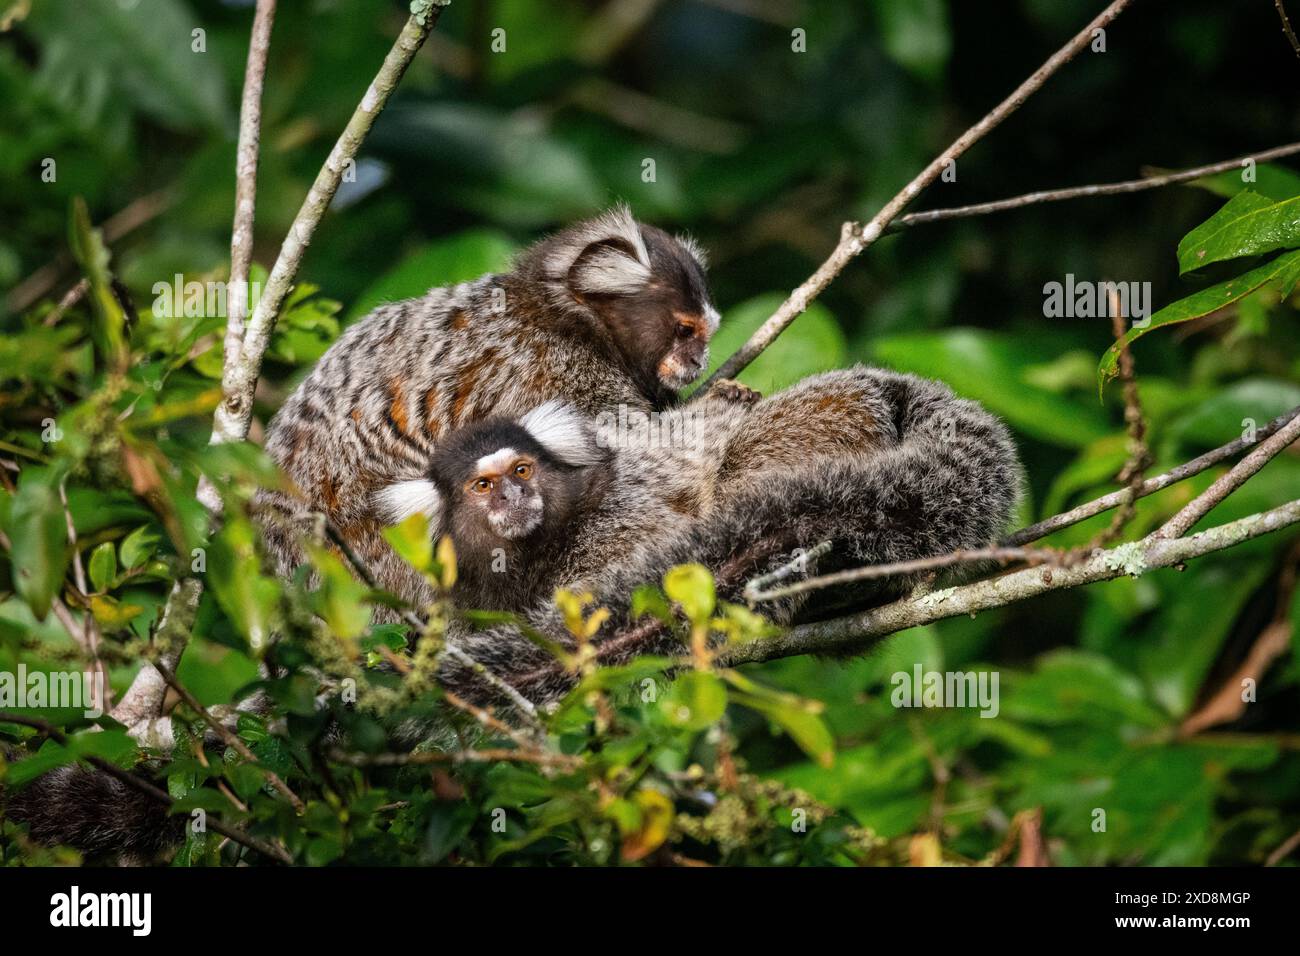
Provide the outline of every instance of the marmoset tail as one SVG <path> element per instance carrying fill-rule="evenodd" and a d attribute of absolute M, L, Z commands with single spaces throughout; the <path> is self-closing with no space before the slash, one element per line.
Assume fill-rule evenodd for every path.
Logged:
<path fill-rule="evenodd" d="M 557 233 L 522 253 L 511 272 L 431 291 L 422 297 L 382 306 L 346 330 L 271 420 L 265 447 L 296 488 L 298 496 L 263 491 L 258 500 L 270 549 L 280 570 L 287 574 L 302 560 L 296 541 L 312 511 L 326 513 L 387 586 L 394 556 L 381 537 L 373 504 L 375 491 L 393 482 L 423 478 L 440 439 L 453 428 L 491 417 L 514 417 L 550 399 L 563 399 L 586 413 L 625 408 L 648 411 L 674 404 L 677 389 L 694 380 L 708 363 L 708 342 L 719 320 L 708 294 L 701 252 L 693 243 L 636 221 L 621 207 Z"/>

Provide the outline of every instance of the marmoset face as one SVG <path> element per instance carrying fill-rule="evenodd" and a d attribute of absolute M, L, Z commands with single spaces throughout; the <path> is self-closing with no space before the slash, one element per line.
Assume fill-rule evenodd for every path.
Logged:
<path fill-rule="evenodd" d="M 507 540 L 523 538 L 537 529 L 542 522 L 545 508 L 540 471 L 542 467 L 533 456 L 505 446 L 477 460 L 472 476 L 460 487 L 465 519 L 480 521 L 496 535 Z"/>

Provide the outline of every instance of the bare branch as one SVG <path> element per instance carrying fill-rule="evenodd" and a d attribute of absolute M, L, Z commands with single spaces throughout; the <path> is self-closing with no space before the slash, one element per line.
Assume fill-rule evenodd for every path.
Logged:
<path fill-rule="evenodd" d="M 1135 506 L 1139 490 L 1144 483 L 1144 475 L 1151 462 L 1151 456 L 1146 443 L 1146 427 L 1136 379 L 1135 365 L 1129 343 L 1125 336 L 1125 325 L 1118 291 L 1112 286 L 1109 295 L 1109 303 L 1113 332 L 1120 349 L 1118 369 L 1123 386 L 1123 395 L 1125 406 L 1125 420 L 1129 442 L 1129 456 L 1118 476 L 1118 481 L 1123 485 L 1120 504 L 1109 526 L 1091 542 L 1068 560 L 1076 560 L 1097 547 L 1109 545 L 1119 538 L 1124 528 L 1136 513 Z"/>
<path fill-rule="evenodd" d="M 793 291 L 790 296 L 741 348 L 720 366 L 700 389 L 702 395 L 715 380 L 735 377 L 780 335 L 856 256 L 875 242 L 898 215 L 953 162 L 1017 109 L 1063 66 L 1090 45 L 1095 31 L 1104 28 L 1131 4 L 1132 0 L 1114 0 L 1108 7 L 1052 56 L 986 116 L 964 133 L 928 165 L 863 227 L 845 222 L 839 244 L 811 277 Z"/>
<path fill-rule="evenodd" d="M 802 625 L 779 635 L 727 647 L 718 658 L 726 666 L 805 654 L 835 654 L 858 649 L 878 638 L 919 625 L 1003 606 L 1045 593 L 1177 565 L 1300 522 L 1300 500 L 1266 511 L 1183 538 L 1168 539 L 1152 536 L 1095 553 L 1092 557 L 1071 566 L 1030 567 L 997 577 L 905 599 L 833 620 Z"/>
<path fill-rule="evenodd" d="M 901 230 L 909 227 L 941 221 L 968 218 L 1021 208 L 1032 205 L 1080 198 L 1129 194 L 1195 180 L 1219 173 L 1241 168 L 1248 162 L 1263 163 L 1300 153 L 1300 143 L 1292 143 L 1257 153 L 1181 171 L 1115 183 L 1090 185 L 1034 192 L 1011 198 L 963 206 L 923 211 L 902 216 L 891 224 L 891 230 Z"/>
<path fill-rule="evenodd" d="M 1282 0 L 1274 0 L 1275 6 L 1281 20 L 1285 36 L 1298 56 L 1300 56 L 1300 39 L 1298 39 L 1289 19 Z"/>
<path fill-rule="evenodd" d="M 1154 478 L 1146 479 L 1136 493 L 1137 498 L 1145 497 L 1178 483 L 1230 458 L 1239 452 L 1272 435 L 1289 422 L 1300 416 L 1300 405 L 1257 430 L 1254 442 L 1241 438 L 1219 447 Z M 1027 544 L 1116 507 L 1122 503 L 1126 492 L 1122 490 L 1105 495 L 1068 511 L 1043 520 L 1014 533 L 1003 540 L 1002 545 L 1017 546 Z"/>
<path fill-rule="evenodd" d="M 412 766 L 434 764 L 457 764 L 487 762 L 523 762 L 569 769 L 577 769 L 582 766 L 582 759 L 553 751 L 514 749 L 499 749 L 438 751 L 426 750 L 398 753 L 387 752 L 374 754 L 351 752 L 336 748 L 328 751 L 327 755 L 331 761 L 355 767 Z"/>
<path fill-rule="evenodd" d="M 271 32 L 276 6 L 275 0 L 257 0 L 242 93 L 237 151 L 235 207 L 231 240 L 230 286 L 227 297 L 228 319 L 223 350 L 224 364 L 227 368 L 237 360 L 242 342 L 249 298 L 248 282 L 252 258 L 256 187 L 260 142 L 261 103 Z"/>
<path fill-rule="evenodd" d="M 942 555 L 899 562 L 853 568 L 807 579 L 790 585 L 766 591 L 750 590 L 751 585 L 746 587 L 745 598 L 754 603 L 776 600 L 794 594 L 843 584 L 948 568 L 961 564 L 992 561 L 1004 563 L 1022 561 L 1038 564 L 1059 559 L 1060 555 L 1050 550 L 1013 547 L 961 550 Z"/>
<path fill-rule="evenodd" d="M 243 440 L 248 434 L 253 405 L 253 397 L 265 352 L 281 308 L 290 291 L 309 244 L 346 171 L 354 162 L 358 149 L 404 73 L 438 19 L 447 0 L 425 1 L 423 14 L 411 15 L 317 176 L 291 227 L 246 328 L 238 360 L 225 367 L 223 377 L 223 400 L 214 417 L 213 444 Z"/>
<path fill-rule="evenodd" d="M 268 280 L 267 287 L 247 325 L 237 362 L 226 362 L 223 371 L 223 400 L 214 414 L 212 444 L 245 439 L 250 425 L 254 394 L 262 362 L 280 308 L 290 290 L 305 251 L 347 168 L 379 113 L 449 0 L 415 0 L 412 13 L 319 173 L 291 227 Z M 122 719 L 137 738 L 152 737 L 165 693 L 165 683 L 152 665 L 144 665 L 128 692 L 131 720 Z M 169 597 L 164 620 L 170 615 L 185 627 L 177 636 L 175 654 L 167 663 L 173 669 L 179 660 L 203 586 L 194 579 L 179 580 Z M 206 475 L 199 485 L 199 498 L 212 515 L 220 515 L 221 501 Z M 257 39 L 250 39 L 250 59 Z"/>
<path fill-rule="evenodd" d="M 1259 444 L 1256 448 L 1164 524 L 1155 534 L 1162 538 L 1176 538 L 1182 536 L 1205 515 L 1258 471 L 1270 460 L 1294 442 L 1300 439 L 1300 416 L 1293 419 L 1275 434 Z"/>

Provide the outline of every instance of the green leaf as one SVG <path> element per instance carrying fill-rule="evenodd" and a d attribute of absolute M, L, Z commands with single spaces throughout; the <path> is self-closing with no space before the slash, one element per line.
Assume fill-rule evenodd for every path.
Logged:
<path fill-rule="evenodd" d="M 127 569 L 133 569 L 141 565 L 155 553 L 160 539 L 158 535 L 154 533 L 149 525 L 142 525 L 127 535 L 120 544 L 119 553 L 122 566 Z"/>
<path fill-rule="evenodd" d="M 1230 170 L 1194 181 L 1192 185 L 1200 187 L 1225 198 L 1230 198 L 1245 190 L 1252 190 L 1274 201 L 1280 201 L 1300 196 L 1300 176 L 1288 168 L 1271 164 L 1266 164 L 1255 167 L 1255 182 L 1243 182 L 1244 169 Z"/>
<path fill-rule="evenodd" d="M 256 531 L 250 522 L 242 518 L 228 518 L 212 542 L 207 567 L 208 577 L 218 601 L 256 653 L 265 648 L 274 626 L 280 592 L 280 581 L 262 574 L 256 548 Z"/>
<path fill-rule="evenodd" d="M 308 551 L 313 563 L 320 574 L 321 584 L 311 595 L 312 606 L 329 626 L 335 636 L 348 640 L 355 640 L 364 634 L 370 618 L 370 607 L 363 601 L 369 589 L 358 581 L 338 557 L 322 548 L 309 546 Z"/>
<path fill-rule="evenodd" d="M 1130 328 L 1121 341 L 1112 345 L 1103 356 L 1098 368 L 1099 393 L 1104 392 L 1105 385 L 1118 374 L 1118 362 L 1122 344 L 1129 344 L 1151 331 L 1165 326 L 1183 323 L 1209 314 L 1235 302 L 1265 285 L 1276 285 L 1282 299 L 1290 294 L 1300 276 L 1300 251 L 1286 253 L 1240 276 L 1195 293 L 1157 311 L 1144 326 Z"/>
<path fill-rule="evenodd" d="M 761 712 L 784 730 L 807 755 L 823 768 L 833 766 L 835 753 L 834 738 L 821 716 L 805 705 L 742 693 L 734 693 L 733 698 L 736 703 Z"/>
<path fill-rule="evenodd" d="M 735 670 L 727 670 L 724 675 L 733 686 L 732 698 L 734 702 L 763 713 L 790 735 L 801 748 L 823 768 L 832 767 L 834 760 L 834 738 L 822 717 L 824 705 L 819 702 L 806 699 L 758 684 Z"/>
<path fill-rule="evenodd" d="M 1180 441 L 1203 447 L 1215 447 L 1241 437 L 1248 426 L 1262 427 L 1274 418 L 1300 405 L 1300 385 L 1284 380 L 1257 376 L 1234 382 L 1188 410 L 1175 421 L 1171 429 L 1172 435 Z"/>
<path fill-rule="evenodd" d="M 713 673 L 706 671 L 690 671 L 681 675 L 660 699 L 659 705 L 668 721 L 676 726 L 695 731 L 702 730 L 719 720 L 725 711 L 727 700 L 727 690 L 722 681 Z"/>
<path fill-rule="evenodd" d="M 102 542 L 92 551 L 87 568 L 92 585 L 97 592 L 106 592 L 113 586 L 117 573 L 117 561 L 115 549 L 112 542 Z"/>
<path fill-rule="evenodd" d="M 646 584 L 637 588 L 632 594 L 630 613 L 633 621 L 646 614 L 650 614 L 656 619 L 664 623 L 673 623 L 673 616 L 671 608 L 665 595 L 661 589 L 651 584 Z"/>
<path fill-rule="evenodd" d="M 663 578 L 664 592 L 668 599 L 680 605 L 688 620 L 697 625 L 706 622 L 713 613 L 716 603 L 715 587 L 712 575 L 702 564 L 688 564 L 671 568 Z"/>
<path fill-rule="evenodd" d="M 175 129 L 230 129 L 232 121 L 221 53 L 208 46 L 204 51 L 195 50 L 194 30 L 203 24 L 185 0 L 143 0 L 129 4 L 116 0 L 50 0 L 37 5 L 30 20 L 31 29 L 47 44 L 70 43 L 77 54 L 68 64 L 72 69 L 106 77 L 112 88 L 102 93 L 124 102 Z M 212 41 L 215 31 L 207 30 L 204 39 Z M 69 78 L 70 84 L 87 81 Z"/>
<path fill-rule="evenodd" d="M 383 529 L 383 536 L 400 557 L 419 571 L 426 572 L 432 570 L 434 551 L 428 520 L 423 513 L 417 513 L 410 516 L 397 525 Z"/>
<path fill-rule="evenodd" d="M 1178 258 L 1182 274 L 1219 261 L 1264 253 L 1300 244 L 1300 197 L 1276 203 L 1252 191 L 1244 191 L 1235 196 L 1207 221 L 1187 234 L 1178 246 Z"/>
<path fill-rule="evenodd" d="M 59 496 L 51 485 L 54 478 L 47 476 L 43 483 L 34 475 L 23 482 L 14 498 L 8 524 L 12 549 L 10 555 L 14 588 L 27 603 L 37 618 L 43 620 L 48 613 L 54 596 L 58 593 L 65 571 L 68 557 L 67 526 Z"/>
<path fill-rule="evenodd" d="M 97 351 L 114 368 L 122 368 L 127 360 L 125 316 L 111 287 L 112 277 L 109 267 L 110 255 L 99 230 L 93 228 L 85 201 L 79 197 L 73 200 L 69 231 L 69 242 L 72 253 L 89 283 L 88 296 L 95 320 L 92 329 Z"/>

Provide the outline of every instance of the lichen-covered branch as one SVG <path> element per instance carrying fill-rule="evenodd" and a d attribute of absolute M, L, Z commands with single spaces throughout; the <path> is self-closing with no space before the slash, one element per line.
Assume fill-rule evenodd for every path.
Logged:
<path fill-rule="evenodd" d="M 799 626 L 779 635 L 729 647 L 719 655 L 719 663 L 728 666 L 805 654 L 842 654 L 898 631 L 948 618 L 1000 607 L 1050 592 L 1173 566 L 1227 548 L 1300 522 L 1300 499 L 1279 507 L 1185 537 L 1169 539 L 1153 535 L 1100 552 L 1071 566 L 1031 567 L 989 579 L 903 599 L 843 618 Z"/>
<path fill-rule="evenodd" d="M 1131 4 L 1133 0 L 1114 0 L 1102 12 L 1045 62 L 989 113 L 966 131 L 917 175 L 864 226 L 845 222 L 839 244 L 808 280 L 801 284 L 741 348 L 721 365 L 700 390 L 701 395 L 718 379 L 734 378 L 780 335 L 839 274 L 852 259 L 875 242 L 911 202 L 965 152 L 1016 110 L 1064 65 L 1089 46 L 1097 30 L 1103 29 Z"/>

